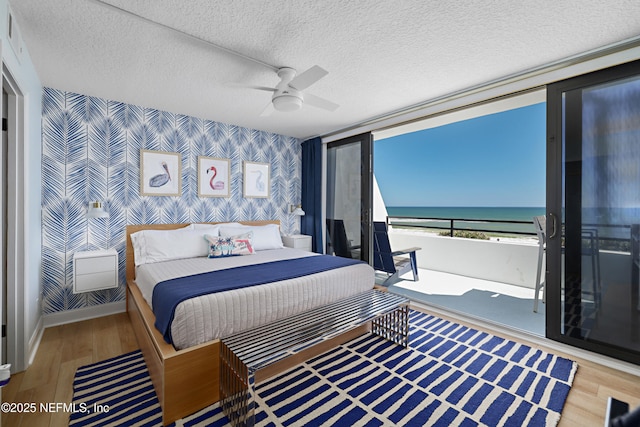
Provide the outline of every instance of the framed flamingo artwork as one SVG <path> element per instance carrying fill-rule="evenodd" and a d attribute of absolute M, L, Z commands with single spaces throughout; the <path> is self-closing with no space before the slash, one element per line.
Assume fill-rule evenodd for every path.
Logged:
<path fill-rule="evenodd" d="M 227 159 L 214 158 L 212 157 L 198 156 L 198 197 L 230 197 L 230 161 Z"/>
<path fill-rule="evenodd" d="M 243 196 L 246 198 L 269 198 L 270 182 L 270 177 L 269 173 L 270 165 L 267 163 L 252 162 L 244 161 L 243 188 Z"/>
<path fill-rule="evenodd" d="M 180 153 L 167 152 L 161 151 L 141 150 L 140 155 L 140 194 L 143 196 L 180 196 L 182 192 L 181 159 Z"/>

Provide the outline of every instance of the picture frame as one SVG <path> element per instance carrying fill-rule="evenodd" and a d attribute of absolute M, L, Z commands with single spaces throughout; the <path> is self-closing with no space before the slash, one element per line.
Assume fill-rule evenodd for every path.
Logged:
<path fill-rule="evenodd" d="M 143 196 L 180 196 L 182 192 L 181 159 L 180 153 L 174 152 L 156 151 L 143 149 L 140 153 L 140 194 Z"/>
<path fill-rule="evenodd" d="M 253 162 L 245 161 L 243 165 L 244 166 L 243 175 L 243 196 L 246 198 L 268 198 L 270 193 L 270 163 L 265 163 Z"/>
<path fill-rule="evenodd" d="M 230 160 L 218 158 L 202 156 L 198 156 L 198 173 L 197 177 L 198 185 L 198 197 L 230 197 Z"/>

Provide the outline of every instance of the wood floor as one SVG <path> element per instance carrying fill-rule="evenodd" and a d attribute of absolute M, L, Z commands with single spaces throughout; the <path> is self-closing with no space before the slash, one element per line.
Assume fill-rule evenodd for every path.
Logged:
<path fill-rule="evenodd" d="M 10 383 L 2 390 L 2 402 L 37 403 L 70 403 L 72 396 L 72 382 L 75 371 L 78 367 L 110 358 L 139 348 L 126 313 L 119 314 L 46 329 L 33 364 L 26 371 L 12 376 Z M 556 354 L 578 361 L 579 367 L 559 424 L 560 427 L 580 426 L 603 426 L 607 397 L 612 396 L 629 403 L 632 408 L 640 405 L 640 378 L 635 376 L 552 350 Z M 2 427 L 14 427 L 67 426 L 69 414 L 64 412 L 46 413 L 37 411 L 33 414 L 2 414 Z"/>
<path fill-rule="evenodd" d="M 9 383 L 2 391 L 2 402 L 39 403 L 70 403 L 72 398 L 72 383 L 75 372 L 78 367 L 110 358 L 138 349 L 136 339 L 127 314 L 123 313 L 45 329 L 37 354 L 33 363 L 26 371 L 13 375 Z M 39 411 L 33 414 L 2 414 L 2 427 L 68 426 L 69 412 L 43 413 Z"/>

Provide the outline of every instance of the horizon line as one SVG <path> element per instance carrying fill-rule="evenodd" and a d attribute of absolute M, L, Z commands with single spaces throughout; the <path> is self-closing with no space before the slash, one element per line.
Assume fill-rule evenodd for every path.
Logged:
<path fill-rule="evenodd" d="M 444 206 L 440 205 L 418 206 L 417 205 L 411 206 L 406 205 L 400 206 L 389 206 L 385 205 L 388 209 L 389 207 L 394 208 L 545 208 L 546 210 L 546 206 L 464 206 L 460 205 L 458 206 L 454 205 Z"/>

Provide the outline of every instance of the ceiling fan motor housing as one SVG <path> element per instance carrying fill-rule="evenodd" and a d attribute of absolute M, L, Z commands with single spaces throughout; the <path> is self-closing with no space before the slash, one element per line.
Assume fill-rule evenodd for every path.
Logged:
<path fill-rule="evenodd" d="M 276 91 L 272 97 L 272 101 L 275 109 L 284 112 L 289 112 L 298 110 L 302 107 L 303 101 L 303 95 L 299 91 L 288 89 L 284 91 Z"/>
<path fill-rule="evenodd" d="M 284 112 L 289 112 L 298 110 L 301 108 L 304 101 L 303 94 L 298 90 L 288 85 L 296 75 L 296 70 L 288 67 L 284 67 L 278 70 L 278 75 L 281 79 L 272 98 L 273 105 L 276 110 Z"/>

